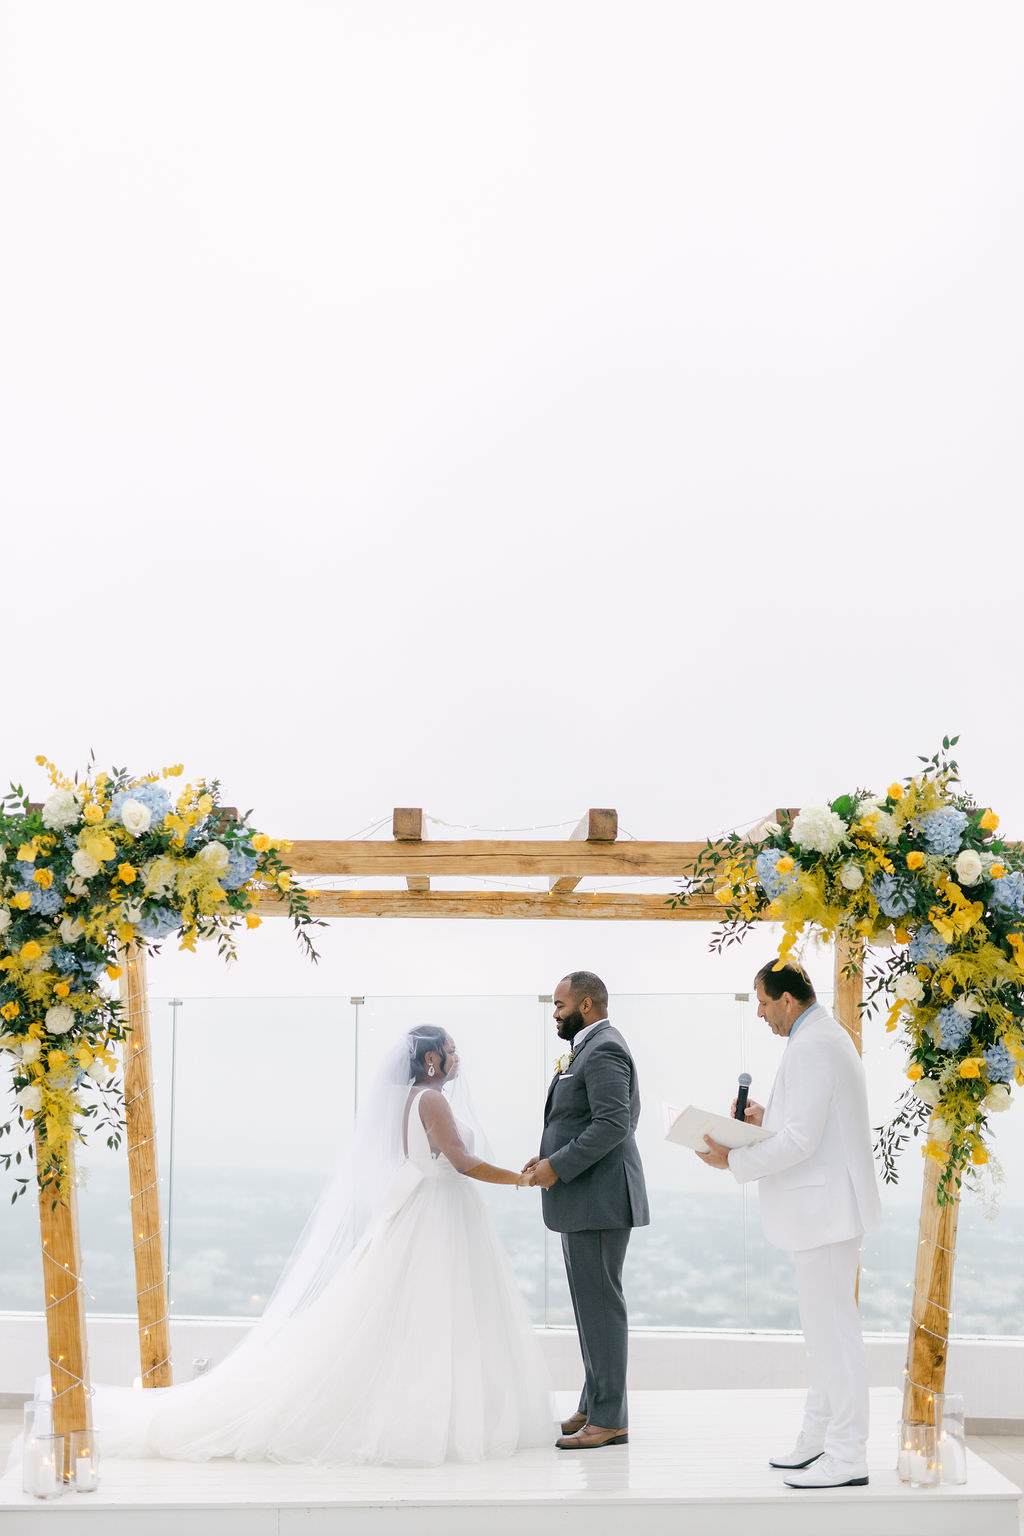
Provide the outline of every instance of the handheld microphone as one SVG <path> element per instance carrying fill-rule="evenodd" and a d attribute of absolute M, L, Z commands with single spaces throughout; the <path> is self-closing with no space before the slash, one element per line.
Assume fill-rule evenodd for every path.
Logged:
<path fill-rule="evenodd" d="M 739 1084 L 734 1118 L 741 1121 L 745 1120 L 745 1114 L 748 1098 L 748 1092 L 751 1081 L 751 1075 L 745 1072 L 739 1074 L 738 1080 Z"/>

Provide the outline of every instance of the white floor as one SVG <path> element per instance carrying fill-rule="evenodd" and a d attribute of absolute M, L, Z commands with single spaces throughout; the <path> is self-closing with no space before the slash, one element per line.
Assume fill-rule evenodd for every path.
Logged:
<path fill-rule="evenodd" d="M 443 1533 L 447 1536 L 545 1536 L 549 1532 L 649 1536 L 682 1530 L 701 1536 L 853 1536 L 1018 1536 L 1019 1488 L 991 1463 L 1001 1457 L 1008 1472 L 1018 1471 L 1021 1446 L 1001 1451 L 999 1438 L 974 1443 L 992 1459 L 969 1452 L 967 1485 L 915 1491 L 899 1483 L 894 1470 L 899 1395 L 889 1390 L 872 1393 L 871 1484 L 866 1488 L 815 1492 L 787 1489 L 782 1474 L 767 1468 L 767 1453 L 795 1436 L 804 1393 L 790 1390 L 742 1393 L 719 1391 L 633 1393 L 629 1446 L 584 1453 L 535 1450 L 504 1461 L 423 1469 L 369 1467 L 315 1468 L 220 1462 L 198 1465 L 154 1461 L 105 1462 L 100 1491 L 46 1503 L 24 1496 L 17 1467 L 0 1479 L 0 1530 L 4 1536 L 133 1536 L 314 1536 L 339 1532 L 360 1536 Z"/>

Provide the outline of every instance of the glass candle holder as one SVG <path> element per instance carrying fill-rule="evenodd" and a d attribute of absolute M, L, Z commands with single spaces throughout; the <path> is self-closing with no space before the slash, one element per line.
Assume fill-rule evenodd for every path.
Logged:
<path fill-rule="evenodd" d="M 82 1493 L 95 1491 L 99 1484 L 100 1455 L 97 1436 L 94 1430 L 80 1430 L 71 1432 L 70 1437 L 69 1458 L 71 1479 L 76 1492 Z"/>
<path fill-rule="evenodd" d="M 23 1441 L 23 1492 L 39 1499 L 52 1500 L 62 1496 L 64 1487 L 63 1473 L 65 1448 L 65 1436 L 37 1434 Z"/>
<path fill-rule="evenodd" d="M 946 1394 L 943 1399 L 938 1444 L 941 1483 L 961 1485 L 967 1482 L 966 1467 L 966 1440 L 963 1396 L 959 1394 Z"/>
<path fill-rule="evenodd" d="M 899 1479 L 913 1487 L 931 1487 L 939 1484 L 940 1468 L 937 1448 L 938 1444 L 938 1433 L 934 1425 L 916 1421 L 901 1420 L 899 1426 L 899 1445 L 897 1467 Z"/>

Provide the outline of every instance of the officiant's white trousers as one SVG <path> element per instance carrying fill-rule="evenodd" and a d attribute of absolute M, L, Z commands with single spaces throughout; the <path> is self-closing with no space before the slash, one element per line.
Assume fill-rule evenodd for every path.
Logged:
<path fill-rule="evenodd" d="M 807 1349 L 810 1386 L 806 1402 L 803 1429 L 807 1435 L 823 1442 L 826 1453 L 840 1460 L 857 1463 L 865 1461 L 869 1414 L 867 1364 L 855 1292 L 862 1237 L 858 1236 L 845 1241 L 794 1252 L 800 1321 Z"/>

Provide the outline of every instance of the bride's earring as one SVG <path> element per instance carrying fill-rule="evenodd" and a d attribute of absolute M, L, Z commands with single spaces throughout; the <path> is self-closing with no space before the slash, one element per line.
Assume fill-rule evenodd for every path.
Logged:
<path fill-rule="evenodd" d="M 432 1078 L 435 1074 L 435 1068 L 432 1063 L 428 1068 L 428 1071 L 427 1075 Z"/>

